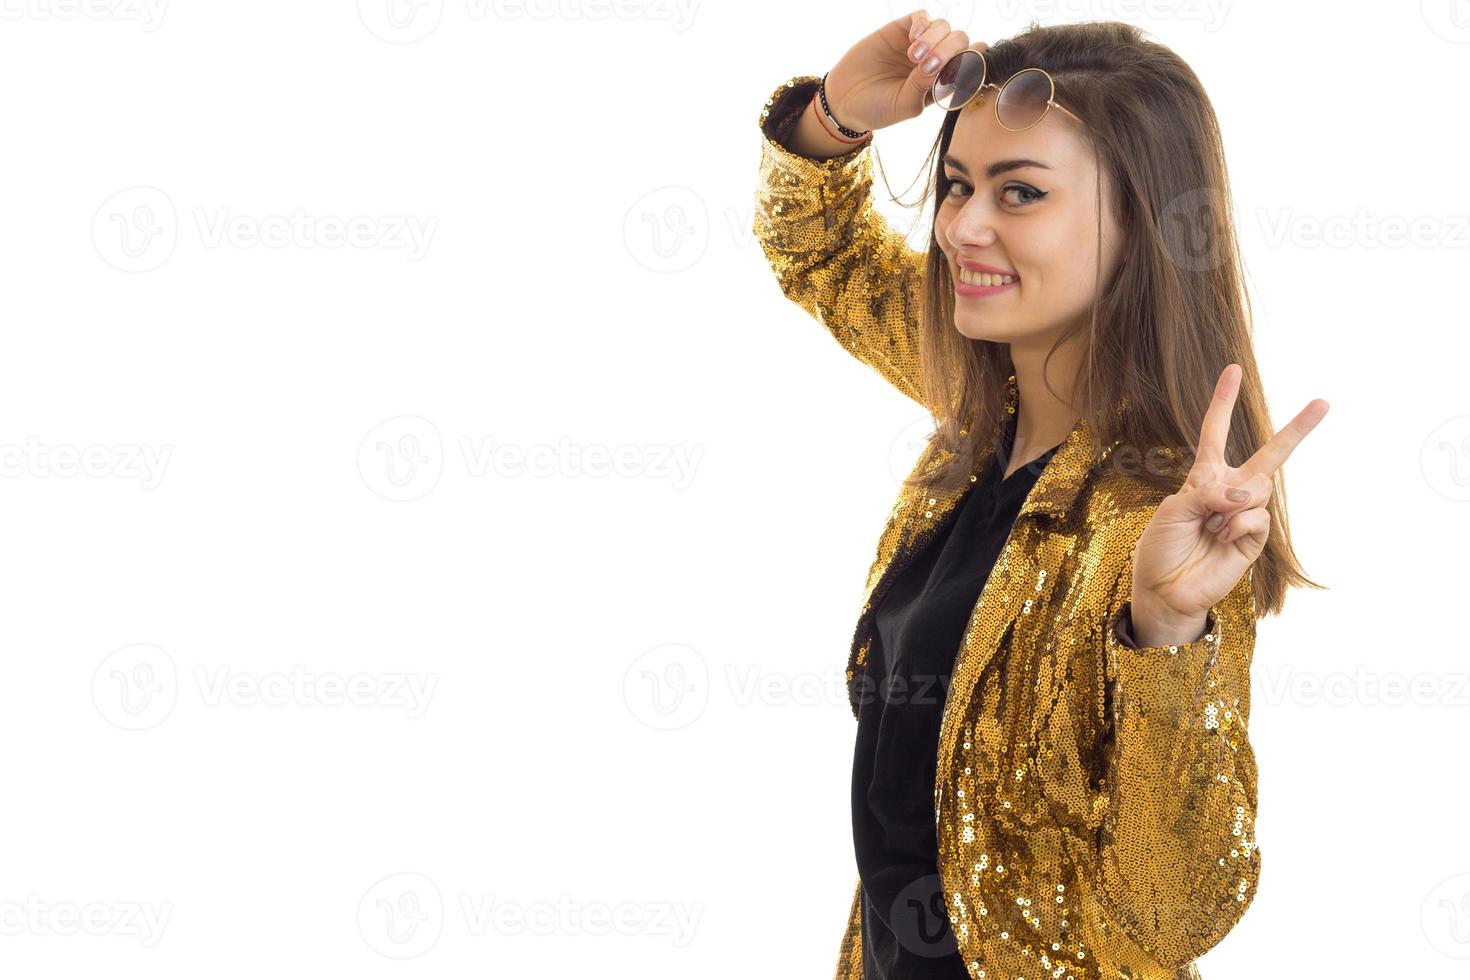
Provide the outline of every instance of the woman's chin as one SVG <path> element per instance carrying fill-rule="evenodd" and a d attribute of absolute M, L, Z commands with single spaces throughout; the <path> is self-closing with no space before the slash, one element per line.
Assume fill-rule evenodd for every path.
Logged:
<path fill-rule="evenodd" d="M 954 319 L 957 332 L 969 339 L 1004 343 L 1010 340 L 1009 332 L 1005 329 L 1004 322 L 997 318 L 990 318 L 962 315 L 957 312 Z"/>

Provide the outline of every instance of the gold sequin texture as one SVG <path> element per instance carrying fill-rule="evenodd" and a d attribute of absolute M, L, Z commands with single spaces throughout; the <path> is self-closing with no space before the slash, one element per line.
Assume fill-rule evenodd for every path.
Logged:
<path fill-rule="evenodd" d="M 1085 418 L 1054 454 L 1025 500 L 965 630 L 944 707 L 934 787 L 939 869 L 958 950 L 971 976 L 985 980 L 1177 980 L 1201 976 L 1193 961 L 1221 941 L 1245 912 L 1256 892 L 1262 858 L 1254 835 L 1258 770 L 1247 734 L 1255 609 L 1249 571 L 1210 611 L 1202 639 L 1177 645 L 1133 649 L 1117 631 L 1129 612 L 1132 550 L 1164 494 L 1105 461 L 1111 446 L 1094 459 Z M 763 141 L 753 227 L 784 295 L 816 318 L 846 351 L 921 405 L 918 332 L 924 258 L 873 208 L 870 149 L 866 146 L 822 162 L 791 153 L 784 144 L 820 78 L 799 75 L 778 86 L 759 115 Z M 854 718 L 878 600 L 903 564 L 942 531 L 966 492 L 903 487 L 879 539 L 846 668 Z M 838 980 L 861 979 L 860 884 L 854 891 L 835 975 Z M 986 442 L 972 472 L 982 473 L 994 448 Z M 1007 412 L 1015 413 L 1015 376 L 1007 384 Z"/>

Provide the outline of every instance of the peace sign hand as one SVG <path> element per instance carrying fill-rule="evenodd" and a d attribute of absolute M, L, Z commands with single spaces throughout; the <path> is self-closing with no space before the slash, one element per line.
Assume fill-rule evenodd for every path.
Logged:
<path fill-rule="evenodd" d="M 1266 507 L 1273 490 L 1272 476 L 1325 415 L 1329 406 L 1324 399 L 1314 399 L 1240 467 L 1232 467 L 1224 457 L 1230 423 L 1242 373 L 1240 365 L 1232 363 L 1222 371 L 1202 424 L 1195 462 L 1179 491 L 1163 499 L 1135 546 L 1131 613 L 1135 637 L 1142 646 L 1153 646 L 1155 638 L 1182 636 L 1185 643 L 1201 631 L 1211 607 L 1226 596 L 1266 547 L 1270 521 Z"/>

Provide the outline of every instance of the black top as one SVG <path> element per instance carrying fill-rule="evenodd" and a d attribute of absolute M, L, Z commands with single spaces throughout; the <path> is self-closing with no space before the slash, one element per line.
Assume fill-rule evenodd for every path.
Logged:
<path fill-rule="evenodd" d="M 969 980 L 947 918 L 938 871 L 934 800 L 937 749 L 945 696 L 967 622 L 1024 500 L 1057 446 L 1002 480 L 1014 442 L 1015 415 L 1009 415 L 1000 448 L 950 520 L 950 526 L 900 570 L 875 610 L 876 637 L 869 651 L 865 682 L 859 691 L 859 712 L 853 769 L 852 812 L 855 852 L 864 894 L 861 928 L 864 980 Z"/>

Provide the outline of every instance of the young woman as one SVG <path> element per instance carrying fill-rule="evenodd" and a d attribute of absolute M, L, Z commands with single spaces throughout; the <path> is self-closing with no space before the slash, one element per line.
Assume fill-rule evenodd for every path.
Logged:
<path fill-rule="evenodd" d="M 818 319 L 844 348 L 930 412 L 937 427 L 882 531 L 846 673 L 857 729 L 851 802 L 858 875 L 837 978 L 1198 978 L 1193 961 L 1227 934 L 1253 899 L 1262 862 L 1255 832 L 1257 767 L 1247 733 L 1256 617 L 1281 610 L 1288 586 L 1311 586 L 1290 546 L 1279 467 L 1328 410 L 1319 398 L 1273 435 L 1255 361 L 1217 120 L 1196 76 L 1174 53 L 1121 22 L 1036 27 L 990 48 L 918 10 L 861 39 L 824 77 L 798 76 L 777 87 L 759 118 L 764 137 L 754 227 L 784 293 Z M 928 251 L 914 251 L 871 205 L 871 132 L 918 115 L 933 101 L 943 110 L 929 192 L 936 192 Z"/>

